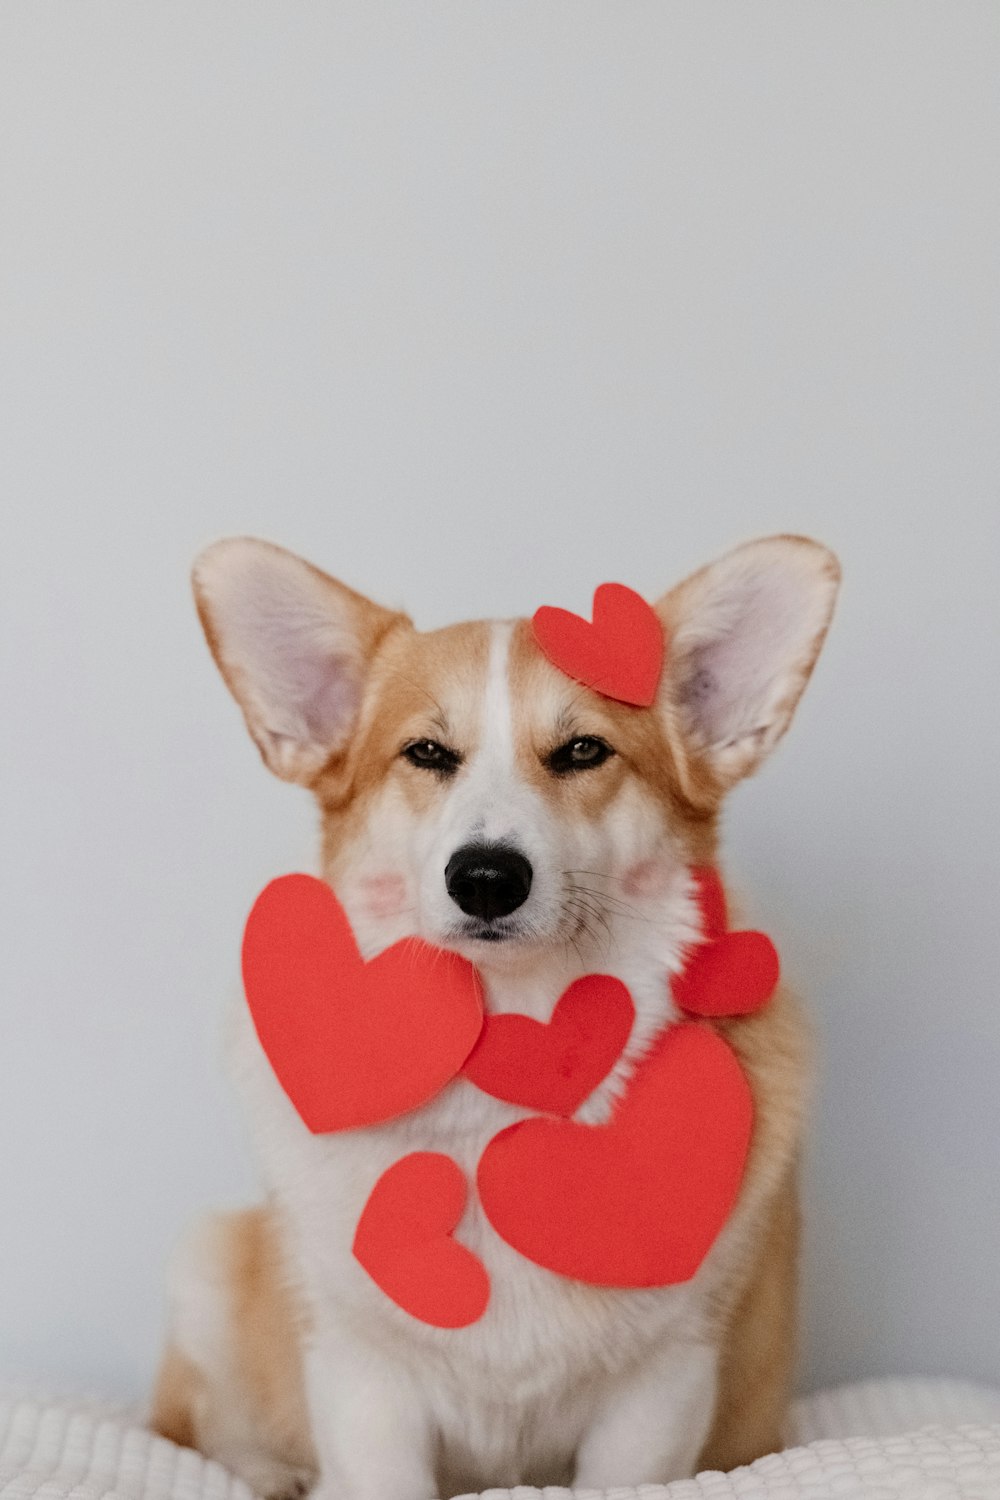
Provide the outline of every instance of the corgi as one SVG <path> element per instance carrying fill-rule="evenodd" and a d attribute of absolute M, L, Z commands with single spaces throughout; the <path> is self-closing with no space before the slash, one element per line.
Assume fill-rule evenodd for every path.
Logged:
<path fill-rule="evenodd" d="M 587 1123 L 605 1122 L 637 1059 L 675 1015 L 669 982 L 698 926 L 692 869 L 718 865 L 719 814 L 727 790 L 759 767 L 787 729 L 827 633 L 839 584 L 839 563 L 825 547 L 803 537 L 777 536 L 746 544 L 693 575 L 655 603 L 666 645 L 659 691 L 649 708 L 622 705 L 569 679 L 543 656 L 527 620 L 464 623 L 426 633 L 276 545 L 241 537 L 211 544 L 193 567 L 195 599 L 211 652 L 269 769 L 313 792 L 321 818 L 321 873 L 343 905 L 365 959 L 411 934 L 472 960 L 481 978 L 487 1015 L 514 1011 L 545 1022 L 572 980 L 596 971 L 624 981 L 636 1013 L 622 1062 L 574 1116 Z M 487 1488 L 571 1484 L 587 1490 L 667 1482 L 709 1467 L 726 1470 L 780 1447 L 794 1355 L 798 1214 L 796 1172 L 810 1077 L 808 1032 L 797 1000 L 783 986 L 757 1015 L 710 1022 L 736 1053 L 753 1095 L 755 1127 L 737 1204 L 695 1274 L 682 1284 L 624 1290 L 561 1278 L 520 1256 L 493 1231 L 472 1190 L 456 1236 L 486 1267 L 492 1289 L 485 1315 L 466 1328 L 436 1328 L 409 1316 L 383 1294 L 350 1253 L 355 1227 L 375 1180 L 409 1151 L 445 1152 L 474 1184 L 477 1161 L 496 1132 L 529 1114 L 457 1078 L 422 1108 L 384 1125 L 311 1135 L 279 1085 L 242 1002 L 232 1013 L 227 1050 L 267 1192 L 263 1206 L 207 1220 L 182 1244 L 171 1273 L 170 1337 L 152 1402 L 154 1429 L 227 1465 L 261 1494 L 280 1498 L 310 1488 L 317 1500 L 432 1500 Z"/>

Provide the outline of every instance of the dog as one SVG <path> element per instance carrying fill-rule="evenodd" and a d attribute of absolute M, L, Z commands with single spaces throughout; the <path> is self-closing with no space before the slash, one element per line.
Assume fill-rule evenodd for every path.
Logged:
<path fill-rule="evenodd" d="M 527 620 L 465 623 L 425 633 L 283 549 L 251 538 L 225 539 L 206 548 L 193 567 L 195 599 L 211 652 L 269 769 L 314 793 L 321 819 L 321 874 L 340 899 L 366 959 L 409 934 L 472 960 L 482 980 L 487 1014 L 518 1012 L 546 1022 L 565 987 L 582 974 L 604 972 L 627 983 L 636 1011 L 624 1073 L 675 1015 L 668 981 L 698 925 L 691 869 L 718 865 L 719 812 L 727 790 L 758 768 L 787 729 L 827 633 L 841 576 L 834 554 L 811 539 L 779 535 L 746 544 L 690 577 L 655 603 L 666 646 L 657 698 L 648 708 L 624 705 L 574 682 L 542 655 Z M 457 1079 L 429 1103 L 391 1123 L 332 1134 L 310 1134 L 287 1101 L 242 1004 L 232 1014 L 228 1051 L 266 1186 L 265 1205 L 203 1222 L 182 1245 L 171 1272 L 170 1338 L 153 1397 L 153 1428 L 226 1464 L 263 1495 L 282 1497 L 311 1488 L 317 1500 L 429 1500 L 494 1486 L 572 1484 L 585 1489 L 667 1482 L 709 1467 L 726 1470 L 780 1447 L 793 1365 L 798 1225 L 797 1164 L 810 1078 L 808 1031 L 798 1001 L 781 985 L 768 1006 L 749 1018 L 709 1022 L 736 1053 L 753 1095 L 755 1126 L 736 1207 L 695 1274 L 677 1285 L 628 1289 L 588 1285 L 540 1268 L 498 1238 L 472 1192 L 457 1236 L 486 1266 L 493 1292 L 484 1316 L 466 1328 L 434 1328 L 407 1315 L 381 1292 L 350 1253 L 355 1226 L 375 1179 L 409 1151 L 445 1152 L 473 1182 L 478 1158 L 497 1131 L 528 1114 Z M 622 1084 L 621 1068 L 583 1104 L 578 1120 L 606 1121 Z"/>

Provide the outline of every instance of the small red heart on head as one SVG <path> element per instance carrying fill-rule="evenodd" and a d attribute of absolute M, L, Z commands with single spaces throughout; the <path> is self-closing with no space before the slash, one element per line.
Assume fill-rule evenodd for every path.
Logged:
<path fill-rule="evenodd" d="M 245 993 L 258 1036 L 279 1081 L 309 1130 L 322 1133 L 382 1122 L 421 1106 L 459 1073 L 482 1027 L 481 986 L 474 966 L 459 955 L 436 949 L 416 939 L 403 940 L 365 964 L 342 906 L 325 882 L 300 873 L 271 881 L 256 900 L 245 928 L 242 956 Z"/>
<path fill-rule="evenodd" d="M 520 1014 L 487 1015 L 480 1037 L 465 1065 L 463 1075 L 483 1091 L 507 1102 L 560 1115 L 571 1115 L 609 1073 L 625 1047 L 634 1019 L 634 1006 L 625 984 L 608 975 L 590 974 L 568 986 L 546 1024 Z"/>
<path fill-rule="evenodd" d="M 621 1287 L 665 1286 L 687 1280 L 695 1273 L 725 1222 L 739 1192 L 752 1130 L 753 1108 L 749 1085 L 732 1051 L 715 1032 L 694 1022 L 671 1026 L 639 1068 L 610 1122 L 600 1127 L 572 1121 L 534 1118 L 511 1126 L 492 1139 L 480 1160 L 477 1178 L 482 1207 L 497 1233 L 521 1255 L 555 1273 L 595 1285 Z"/>
<path fill-rule="evenodd" d="M 770 999 L 778 983 L 780 972 L 780 961 L 774 945 L 764 933 L 751 930 L 728 932 L 705 944 L 693 948 L 682 973 L 670 976 L 673 1000 L 680 1010 L 689 1015 L 712 1018 L 749 1015 L 761 1009 Z"/>
<path fill-rule="evenodd" d="M 374 1186 L 358 1223 L 352 1252 L 367 1273 L 391 1300 L 418 1320 L 440 1328 L 460 1328 L 476 1322 L 486 1309 L 490 1293 L 489 1278 L 481 1262 L 472 1252 L 451 1237 L 464 1211 L 468 1191 L 463 1173 L 452 1159 L 439 1153 L 419 1152 L 406 1156 L 385 1171 Z"/>
<path fill-rule="evenodd" d="M 635 706 L 649 707 L 655 698 L 664 656 L 664 631 L 658 616 L 648 602 L 630 588 L 614 582 L 600 585 L 594 595 L 592 623 L 560 607 L 542 606 L 534 614 L 532 624 L 536 641 L 546 658 L 570 677 L 606 697 Z"/>

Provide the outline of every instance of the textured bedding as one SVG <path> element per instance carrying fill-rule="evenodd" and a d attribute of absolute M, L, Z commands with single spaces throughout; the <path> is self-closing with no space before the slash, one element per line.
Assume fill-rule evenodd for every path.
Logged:
<path fill-rule="evenodd" d="M 1000 1500 L 1000 1391 L 951 1381 L 872 1381 L 804 1398 L 794 1409 L 788 1449 L 728 1474 L 708 1473 L 663 1487 L 606 1491 L 526 1490 L 488 1492 L 488 1500 L 863 1500 Z M 147 1432 L 124 1411 L 10 1393 L 0 1399 L 0 1500 L 214 1500 L 254 1500 L 247 1487 L 220 1467 Z"/>

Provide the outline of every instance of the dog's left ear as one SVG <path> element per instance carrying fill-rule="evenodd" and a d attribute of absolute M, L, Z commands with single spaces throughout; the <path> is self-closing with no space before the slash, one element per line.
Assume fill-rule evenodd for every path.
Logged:
<path fill-rule="evenodd" d="M 775 536 L 744 545 L 695 574 L 662 598 L 656 606 L 667 631 L 667 656 L 660 697 L 684 759 L 714 793 L 723 792 L 741 778 L 755 772 L 786 730 L 818 657 L 832 615 L 841 575 L 835 554 L 807 537 Z"/>

